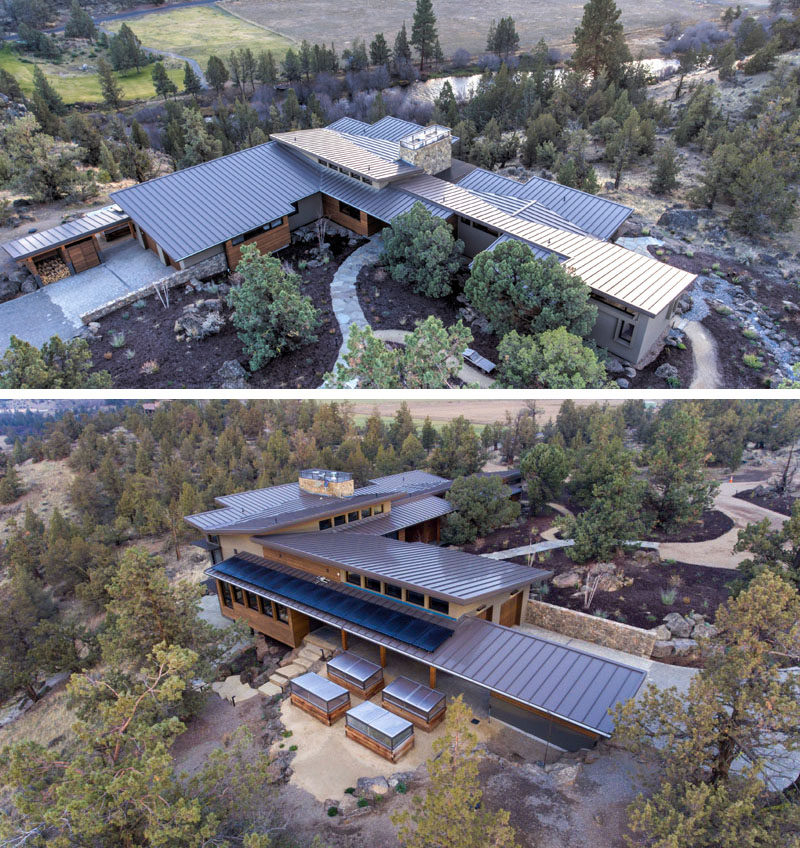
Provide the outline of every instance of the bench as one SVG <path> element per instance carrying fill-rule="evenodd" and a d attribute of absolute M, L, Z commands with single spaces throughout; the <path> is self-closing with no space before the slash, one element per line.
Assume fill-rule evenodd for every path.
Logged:
<path fill-rule="evenodd" d="M 464 360 L 483 372 L 488 375 L 494 371 L 496 367 L 494 363 L 479 354 L 473 349 L 468 348 L 464 350 L 462 355 Z"/>

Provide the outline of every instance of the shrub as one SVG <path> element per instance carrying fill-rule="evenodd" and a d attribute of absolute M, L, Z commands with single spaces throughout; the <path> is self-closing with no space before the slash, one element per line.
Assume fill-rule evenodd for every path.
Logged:
<path fill-rule="evenodd" d="M 403 781 L 399 781 L 395 787 L 395 791 L 400 794 L 405 794 L 407 791 L 407 787 Z"/>
<path fill-rule="evenodd" d="M 763 368 L 764 362 L 758 356 L 752 353 L 745 353 L 743 356 L 743 360 L 746 365 L 751 368 L 757 370 Z"/>
<path fill-rule="evenodd" d="M 451 228 L 444 220 L 437 218 L 421 203 L 416 202 L 410 211 L 395 218 L 389 227 L 383 230 L 384 251 L 381 258 L 395 281 L 409 284 L 415 292 L 431 297 L 444 297 L 452 291 L 451 276 L 460 268 L 460 258 L 464 247 L 463 242 L 454 238 Z"/>
<path fill-rule="evenodd" d="M 125 343 L 125 332 L 116 332 L 111 334 L 110 345 L 114 348 L 118 348 L 122 347 Z"/>
<path fill-rule="evenodd" d="M 10 389 L 58 388 L 63 389 L 90 388 L 106 388 L 111 386 L 111 377 L 107 371 L 92 373 L 92 357 L 85 339 L 74 339 L 66 343 L 55 335 L 39 349 L 12 335 L 8 348 L 0 361 L 0 387 Z"/>
<path fill-rule="evenodd" d="M 338 807 L 332 805 L 328 807 L 327 811 L 327 815 L 330 817 L 336 817 L 339 813 Z"/>
<path fill-rule="evenodd" d="M 368 799 L 364 798 L 360 798 L 357 803 L 357 806 L 362 808 L 368 806 L 369 802 Z"/>
<path fill-rule="evenodd" d="M 347 787 L 344 791 L 346 795 L 347 794 L 353 795 L 356 791 L 354 787 Z"/>
<path fill-rule="evenodd" d="M 456 510 L 446 517 L 442 533 L 443 544 L 464 544 L 486 535 L 499 527 L 507 525 L 520 515 L 520 504 L 510 500 L 511 491 L 499 478 L 476 475 L 456 477 L 446 498 Z"/>
<path fill-rule="evenodd" d="M 233 287 L 227 296 L 227 302 L 233 311 L 232 320 L 249 360 L 250 371 L 255 371 L 279 355 L 316 341 L 320 318 L 309 297 L 300 293 L 300 278 L 295 274 L 286 272 L 278 259 L 268 255 L 262 255 L 255 245 L 245 245 L 242 250 L 242 258 L 237 267 L 237 275 L 241 277 L 241 284 Z"/>
<path fill-rule="evenodd" d="M 661 590 L 660 593 L 661 602 L 666 606 L 671 606 L 675 602 L 677 595 L 677 591 L 675 588 L 671 588 L 667 590 Z"/>

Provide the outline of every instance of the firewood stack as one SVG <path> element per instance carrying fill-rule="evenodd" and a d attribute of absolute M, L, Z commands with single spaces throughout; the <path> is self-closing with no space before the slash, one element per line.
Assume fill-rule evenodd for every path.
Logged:
<path fill-rule="evenodd" d="M 37 270 L 44 286 L 69 276 L 71 272 L 68 267 L 60 257 L 55 256 L 37 262 Z"/>

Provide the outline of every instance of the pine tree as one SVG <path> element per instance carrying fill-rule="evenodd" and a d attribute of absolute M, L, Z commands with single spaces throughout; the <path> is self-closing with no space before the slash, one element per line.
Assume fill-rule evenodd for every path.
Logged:
<path fill-rule="evenodd" d="M 16 467 L 10 460 L 7 464 L 6 472 L 0 481 L 0 502 L 5 504 L 12 503 L 20 497 L 24 490 L 21 483 Z"/>
<path fill-rule="evenodd" d="M 398 69 L 404 64 L 410 63 L 411 57 L 411 47 L 408 40 L 406 25 L 404 21 L 402 26 L 395 39 L 393 52 L 393 56 L 395 65 Z"/>
<path fill-rule="evenodd" d="M 623 25 L 619 22 L 620 12 L 614 0 L 589 0 L 584 7 L 583 19 L 575 30 L 573 40 L 576 46 L 572 59 L 572 64 L 575 69 L 581 71 L 590 71 L 595 79 L 603 72 L 610 80 L 615 81 L 620 79 L 624 65 L 633 60 L 624 38 Z"/>
<path fill-rule="evenodd" d="M 72 0 L 70 15 L 65 26 L 65 37 L 70 38 L 84 38 L 93 41 L 97 35 L 97 30 L 93 20 L 89 14 L 81 8 L 79 0 Z"/>
<path fill-rule="evenodd" d="M 102 141 L 100 151 L 100 159 L 99 163 L 101 170 L 107 174 L 109 181 L 113 182 L 120 179 L 120 172 L 118 164 L 113 154 L 105 141 Z"/>
<path fill-rule="evenodd" d="M 55 90 L 38 65 L 34 65 L 33 74 L 33 87 L 34 95 L 39 95 L 53 114 L 59 116 L 66 115 L 67 109 L 62 98 Z"/>
<path fill-rule="evenodd" d="M 420 61 L 419 70 L 423 72 L 426 59 L 434 58 L 435 49 L 438 41 L 437 23 L 431 0 L 417 0 L 413 20 L 410 43 L 419 53 Z"/>
<path fill-rule="evenodd" d="M 229 73 L 224 61 L 217 56 L 212 54 L 208 60 L 206 70 L 206 77 L 210 85 L 220 94 L 224 88 L 226 83 L 229 79 Z"/>
<path fill-rule="evenodd" d="M 118 79 L 111 66 L 102 56 L 98 61 L 98 73 L 103 99 L 108 108 L 115 110 L 119 109 L 122 101 L 122 88 Z"/>
<path fill-rule="evenodd" d="M 202 85 L 200 79 L 188 61 L 186 61 L 184 67 L 184 92 L 195 97 L 202 91 Z"/>
<path fill-rule="evenodd" d="M 436 443 L 438 439 L 436 431 L 429 416 L 426 416 L 421 431 L 420 437 L 422 445 L 426 451 L 430 451 Z"/>
<path fill-rule="evenodd" d="M 370 107 L 369 115 L 368 117 L 370 122 L 373 123 L 381 119 L 386 116 L 387 112 L 386 106 L 381 91 L 378 91 Z"/>
<path fill-rule="evenodd" d="M 390 58 L 390 53 L 389 48 L 383 33 L 378 33 L 370 44 L 369 48 L 370 62 L 373 66 L 379 66 L 388 65 Z"/>
<path fill-rule="evenodd" d="M 179 161 L 179 167 L 183 168 L 209 161 L 220 156 L 222 152 L 221 143 L 210 135 L 206 124 L 201 114 L 195 109 L 185 109 L 182 125 L 185 141 L 181 157 Z"/>
<path fill-rule="evenodd" d="M 0 68 L 0 93 L 4 94 L 11 100 L 15 102 L 22 102 L 24 98 L 22 91 L 16 78 L 8 71 L 4 68 Z"/>
<path fill-rule="evenodd" d="M 136 146 L 141 149 L 146 149 L 150 147 L 150 139 L 147 133 L 138 121 L 134 119 L 131 125 L 131 139 Z"/>
<path fill-rule="evenodd" d="M 268 50 L 259 52 L 256 74 L 256 77 L 262 85 L 270 85 L 274 84 L 278 77 L 278 73 L 277 66 L 272 51 Z"/>
<path fill-rule="evenodd" d="M 153 65 L 152 74 L 152 79 L 155 91 L 157 96 L 165 98 L 177 94 L 178 89 L 176 85 L 169 77 L 165 67 L 162 62 L 157 62 Z"/>
<path fill-rule="evenodd" d="M 668 194 L 678 187 L 678 175 L 680 171 L 680 166 L 675 145 L 672 140 L 668 140 L 659 149 L 654 157 L 655 171 L 650 186 L 651 191 L 658 195 Z"/>

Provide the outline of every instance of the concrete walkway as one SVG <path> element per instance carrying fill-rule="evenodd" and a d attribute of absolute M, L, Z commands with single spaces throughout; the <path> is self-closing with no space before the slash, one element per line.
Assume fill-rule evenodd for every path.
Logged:
<path fill-rule="evenodd" d="M 0 304 L 0 351 L 5 351 L 10 343 L 10 338 L 13 334 L 39 348 L 55 334 L 66 340 L 75 337 L 83 327 L 80 316 L 115 298 L 120 297 L 166 275 L 169 271 L 151 251 L 146 251 L 135 240 L 131 239 L 107 247 L 104 251 L 102 264 L 83 272 L 58 281 L 34 292 Z"/>
<path fill-rule="evenodd" d="M 693 376 L 689 389 L 713 389 L 721 387 L 716 344 L 712 336 L 701 323 L 694 321 L 688 321 L 682 329 L 691 342 L 694 368 Z"/>
<path fill-rule="evenodd" d="M 376 264 L 383 250 L 382 236 L 379 234 L 371 237 L 369 241 L 353 252 L 338 268 L 331 283 L 332 308 L 340 328 L 343 340 L 332 374 L 336 373 L 339 364 L 344 365 L 351 327 L 355 325 L 362 329 L 369 325 L 359 303 L 356 283 L 359 272 L 364 266 Z M 476 383 L 482 388 L 488 388 L 494 383 L 493 379 L 465 363 L 459 371 L 459 378 L 466 383 Z M 381 340 L 404 344 L 408 330 L 388 330 L 374 330 L 374 335 Z"/>

